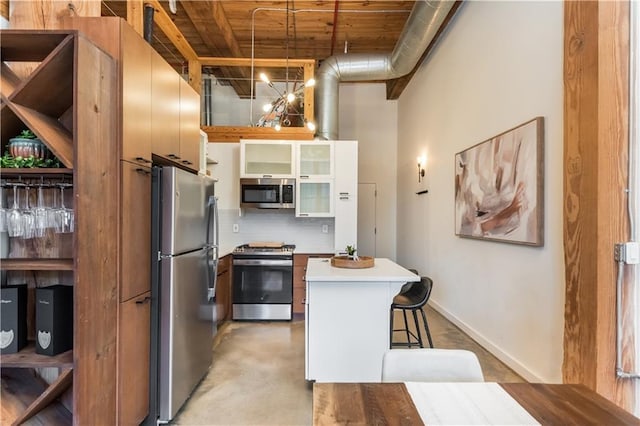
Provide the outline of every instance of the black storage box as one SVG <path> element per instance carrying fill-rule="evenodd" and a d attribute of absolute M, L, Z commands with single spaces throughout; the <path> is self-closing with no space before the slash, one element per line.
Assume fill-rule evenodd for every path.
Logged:
<path fill-rule="evenodd" d="M 27 342 L 27 301 L 28 293 L 26 284 L 0 288 L 0 354 L 5 354 L 16 353 L 26 346 Z"/>
<path fill-rule="evenodd" d="M 36 301 L 35 305 L 36 317 L 36 353 L 46 355 L 55 355 L 66 351 L 72 349 L 73 343 L 73 286 L 55 285 L 48 287 L 40 288 L 36 289 Z"/>

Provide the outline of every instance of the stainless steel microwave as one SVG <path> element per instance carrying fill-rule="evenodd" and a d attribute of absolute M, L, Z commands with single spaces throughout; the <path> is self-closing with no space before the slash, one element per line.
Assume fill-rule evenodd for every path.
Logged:
<path fill-rule="evenodd" d="M 241 207 L 246 208 L 284 209 L 295 208 L 295 179 L 256 178 L 240 178 Z"/>

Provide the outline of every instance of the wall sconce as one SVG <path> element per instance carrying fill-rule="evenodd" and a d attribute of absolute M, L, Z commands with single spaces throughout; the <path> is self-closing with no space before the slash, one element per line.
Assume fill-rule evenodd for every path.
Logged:
<path fill-rule="evenodd" d="M 421 183 L 425 175 L 425 170 L 426 160 L 425 156 L 421 156 L 423 157 L 417 157 L 418 177 L 418 183 Z"/>
<path fill-rule="evenodd" d="M 418 179 L 418 184 L 422 183 L 425 179 L 426 155 L 421 156 L 417 157 Z M 425 189 L 415 193 L 418 195 L 424 194 L 428 192 L 429 191 Z"/>

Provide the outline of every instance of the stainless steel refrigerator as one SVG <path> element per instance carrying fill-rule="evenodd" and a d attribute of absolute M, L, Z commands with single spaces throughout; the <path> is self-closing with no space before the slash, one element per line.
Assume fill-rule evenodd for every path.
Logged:
<path fill-rule="evenodd" d="M 166 423 L 172 419 L 207 372 L 212 362 L 212 344 L 216 329 L 215 293 L 218 256 L 218 233 L 217 208 L 213 179 L 193 174 L 174 167 L 154 167 L 152 182 L 153 223 L 152 246 L 152 289 L 150 414 L 145 424 Z"/>

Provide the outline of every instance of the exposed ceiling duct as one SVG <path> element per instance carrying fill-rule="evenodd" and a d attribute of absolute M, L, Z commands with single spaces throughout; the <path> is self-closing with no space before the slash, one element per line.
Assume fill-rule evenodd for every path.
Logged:
<path fill-rule="evenodd" d="M 421 0 L 416 2 L 398 41 L 391 54 L 349 54 L 335 55 L 325 59 L 316 74 L 315 107 L 317 126 L 317 137 L 323 139 L 338 139 L 338 114 L 339 82 L 347 81 L 387 80 L 401 77 L 411 72 L 437 33 L 455 2 L 450 0 L 438 1 Z"/>

